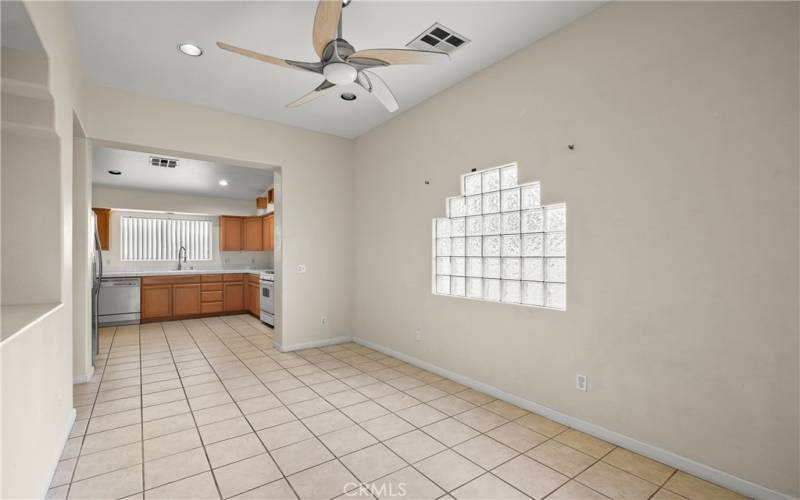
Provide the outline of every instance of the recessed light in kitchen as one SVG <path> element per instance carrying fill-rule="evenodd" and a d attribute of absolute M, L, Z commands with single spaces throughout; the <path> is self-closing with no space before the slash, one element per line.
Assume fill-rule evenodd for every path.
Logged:
<path fill-rule="evenodd" d="M 357 97 L 354 93 L 346 92 L 345 92 L 340 95 L 341 99 L 345 100 L 346 101 L 354 101 Z"/>
<path fill-rule="evenodd" d="M 122 172 L 117 170 L 108 170 L 108 173 L 112 175 L 118 176 L 122 174 Z"/>
<path fill-rule="evenodd" d="M 203 54 L 203 50 L 199 46 L 189 43 L 184 43 L 179 45 L 178 46 L 178 50 L 184 54 L 190 56 L 194 57 L 198 57 Z"/>
<path fill-rule="evenodd" d="M 226 186 L 228 185 L 228 181 L 224 179 L 223 179 L 219 181 L 219 185 L 222 186 Z"/>

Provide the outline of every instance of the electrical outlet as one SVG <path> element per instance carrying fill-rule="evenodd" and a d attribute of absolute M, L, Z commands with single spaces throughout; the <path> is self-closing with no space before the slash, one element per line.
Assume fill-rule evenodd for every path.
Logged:
<path fill-rule="evenodd" d="M 577 374 L 576 377 L 576 389 L 577 389 L 584 392 L 588 391 L 588 377 L 585 375 Z"/>
<path fill-rule="evenodd" d="M 327 318 L 326 316 L 322 316 L 321 319 L 321 325 L 324 326 L 327 324 Z"/>
<path fill-rule="evenodd" d="M 306 271 L 306 266 L 302 264 L 297 266 L 297 272 L 300 273 L 305 273 Z"/>
<path fill-rule="evenodd" d="M 224 263 L 226 264 L 230 264 L 230 257 L 225 256 L 227 257 L 224 258 Z"/>
<path fill-rule="evenodd" d="M 255 258 L 251 258 L 250 261 L 251 259 L 251 264 L 255 264 Z"/>
<path fill-rule="evenodd" d="M 417 328 L 415 332 L 415 340 L 418 342 L 420 342 L 422 337 L 421 330 L 422 329 Z"/>

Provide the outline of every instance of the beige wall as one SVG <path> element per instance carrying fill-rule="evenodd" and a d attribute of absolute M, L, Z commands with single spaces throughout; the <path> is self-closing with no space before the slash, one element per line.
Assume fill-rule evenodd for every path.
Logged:
<path fill-rule="evenodd" d="M 126 145 L 164 153 L 227 161 L 242 165 L 266 168 L 281 167 L 281 174 L 276 183 L 280 212 L 276 214 L 278 241 L 282 242 L 282 254 L 276 250 L 275 261 L 276 275 L 280 288 L 277 294 L 277 328 L 284 348 L 293 348 L 306 343 L 350 335 L 351 325 L 352 206 L 353 189 L 352 168 L 352 141 L 297 129 L 232 114 L 102 87 L 94 87 L 88 90 L 89 114 L 87 133 L 90 138 L 104 145 Z M 303 263 L 308 271 L 300 275 L 296 270 Z M 327 316 L 327 325 L 321 325 L 321 316 Z M 154 115 L 161 117 L 156 123 L 151 119 Z"/>
<path fill-rule="evenodd" d="M 798 3 L 621 3 L 605 6 L 517 54 L 446 91 L 355 141 L 355 267 L 354 334 L 532 401 L 792 496 L 798 496 Z M 542 180 L 544 202 L 567 201 L 569 213 L 568 311 L 560 312 L 431 296 L 431 218 L 444 215 L 444 197 L 458 194 L 460 173 L 518 160 L 521 181 Z M 574 390 L 576 373 L 589 375 L 590 392 Z M 415 342 L 415 328 L 422 330 L 422 341 Z"/>

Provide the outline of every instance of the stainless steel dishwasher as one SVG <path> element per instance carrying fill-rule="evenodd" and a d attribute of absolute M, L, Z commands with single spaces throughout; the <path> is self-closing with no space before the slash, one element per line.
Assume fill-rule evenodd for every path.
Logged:
<path fill-rule="evenodd" d="M 141 282 L 139 278 L 102 278 L 101 281 L 98 302 L 98 322 L 100 326 L 136 324 L 140 323 L 140 290 Z"/>

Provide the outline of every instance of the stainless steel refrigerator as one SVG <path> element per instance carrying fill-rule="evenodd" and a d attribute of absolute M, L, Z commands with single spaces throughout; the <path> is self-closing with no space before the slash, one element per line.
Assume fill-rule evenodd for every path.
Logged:
<path fill-rule="evenodd" d="M 98 308 L 102 274 L 103 260 L 96 215 L 92 210 L 91 215 L 91 224 L 94 234 L 94 250 L 92 253 L 92 291 L 91 295 L 92 311 L 92 363 L 94 366 L 94 358 L 99 352 Z"/>

